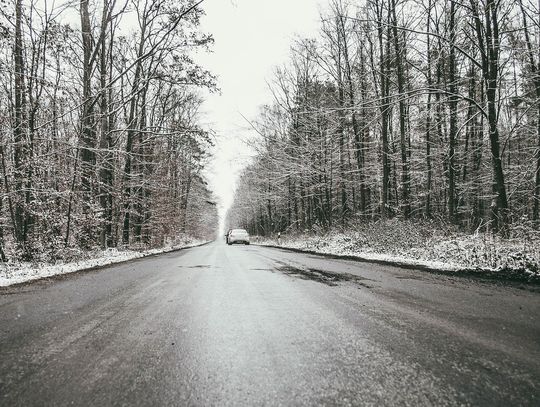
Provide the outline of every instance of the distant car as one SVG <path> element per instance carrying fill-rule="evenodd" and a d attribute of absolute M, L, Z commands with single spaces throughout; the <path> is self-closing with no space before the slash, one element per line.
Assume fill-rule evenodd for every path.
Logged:
<path fill-rule="evenodd" d="M 241 243 L 249 245 L 250 243 L 250 238 L 249 234 L 246 230 L 242 229 L 232 229 L 227 235 L 227 245 L 231 245 L 235 243 Z"/>

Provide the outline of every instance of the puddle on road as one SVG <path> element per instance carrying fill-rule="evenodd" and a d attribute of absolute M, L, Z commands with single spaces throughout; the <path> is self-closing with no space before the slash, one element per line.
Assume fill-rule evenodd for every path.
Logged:
<path fill-rule="evenodd" d="M 295 267 L 288 265 L 283 265 L 275 269 L 275 270 L 283 273 L 289 276 L 299 278 L 305 280 L 312 280 L 330 286 L 336 286 L 342 282 L 352 282 L 366 288 L 373 288 L 360 280 L 370 280 L 359 276 L 346 273 L 335 273 L 313 268 L 308 268 L 304 269 Z"/>

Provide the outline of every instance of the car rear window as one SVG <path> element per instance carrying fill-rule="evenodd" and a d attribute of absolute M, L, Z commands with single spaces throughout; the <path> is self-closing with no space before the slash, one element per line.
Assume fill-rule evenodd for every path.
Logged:
<path fill-rule="evenodd" d="M 235 229 L 231 232 L 233 233 L 238 234 L 247 234 L 247 231 L 243 229 Z"/>

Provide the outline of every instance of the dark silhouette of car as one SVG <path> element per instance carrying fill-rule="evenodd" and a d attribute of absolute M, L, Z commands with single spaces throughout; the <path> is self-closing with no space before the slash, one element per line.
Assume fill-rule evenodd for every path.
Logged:
<path fill-rule="evenodd" d="M 250 244 L 250 237 L 248 232 L 244 229 L 231 229 L 226 236 L 227 244 L 231 245 L 235 243 L 242 243 L 248 245 Z"/>

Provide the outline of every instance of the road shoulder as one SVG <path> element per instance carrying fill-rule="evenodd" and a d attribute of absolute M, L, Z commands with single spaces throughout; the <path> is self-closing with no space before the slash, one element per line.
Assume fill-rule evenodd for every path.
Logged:
<path fill-rule="evenodd" d="M 390 256 L 372 256 L 332 253 L 274 244 L 259 243 L 253 242 L 254 245 L 284 250 L 291 252 L 321 256 L 330 259 L 347 260 L 415 270 L 444 275 L 448 275 L 456 277 L 465 277 L 506 282 L 523 283 L 532 288 L 540 288 L 540 275 L 520 270 L 506 270 L 482 268 L 464 268 L 443 263 L 432 262 L 410 259 L 393 258 Z"/>

